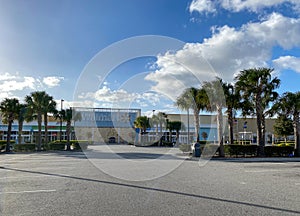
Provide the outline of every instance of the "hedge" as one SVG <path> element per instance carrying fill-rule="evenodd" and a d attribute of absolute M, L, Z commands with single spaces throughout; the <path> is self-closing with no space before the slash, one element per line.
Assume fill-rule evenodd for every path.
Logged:
<path fill-rule="evenodd" d="M 29 143 L 31 144 L 14 144 L 13 146 L 13 150 L 16 152 L 29 152 L 27 151 L 31 152 L 36 150 L 36 144 Z"/>
<path fill-rule="evenodd" d="M 65 145 L 67 145 L 63 142 L 51 142 L 50 144 L 49 142 L 47 146 L 45 146 L 46 151 L 47 150 L 65 150 Z"/>
<path fill-rule="evenodd" d="M 7 141 L 5 140 L 0 140 L 0 145 L 4 145 L 2 144 L 6 145 Z M 12 144 L 15 144 L 15 140 L 10 140 L 11 145 Z"/>
<path fill-rule="evenodd" d="M 230 156 L 235 155 L 236 157 L 241 156 L 251 155 L 252 156 L 256 155 L 257 153 L 258 146 L 256 145 L 244 145 L 228 144 L 229 145 L 224 145 L 225 151 L 225 153 L 229 154 Z"/>
<path fill-rule="evenodd" d="M 269 157 L 278 156 L 282 157 L 285 156 L 289 156 L 293 155 L 294 149 L 294 147 L 292 146 L 265 146 L 264 149 L 265 155 Z"/>
<path fill-rule="evenodd" d="M 84 140 L 70 140 L 70 145 L 73 149 L 74 150 L 85 150 L 87 149 L 89 144 L 90 144 L 90 141 Z M 65 150 L 67 142 L 66 140 L 61 140 L 63 141 L 57 140 L 56 141 L 50 142 L 46 148 L 48 150 Z"/>

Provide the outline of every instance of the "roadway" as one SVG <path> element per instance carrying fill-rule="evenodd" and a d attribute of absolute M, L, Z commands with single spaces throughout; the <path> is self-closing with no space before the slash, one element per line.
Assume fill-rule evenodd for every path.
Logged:
<path fill-rule="evenodd" d="M 300 162 L 291 160 L 277 161 L 218 160 L 202 161 L 186 159 L 185 156 L 166 148 L 136 148 L 128 146 L 112 146 L 113 151 L 106 152 L 102 149 L 91 149 L 86 155 L 80 152 L 53 152 L 25 154 L 0 154 L 0 212 L 2 216 L 25 215 L 31 216 L 44 215 L 105 215 L 109 216 L 122 215 L 241 215 L 300 215 Z M 117 158 L 113 156 L 112 152 L 120 157 Z"/>

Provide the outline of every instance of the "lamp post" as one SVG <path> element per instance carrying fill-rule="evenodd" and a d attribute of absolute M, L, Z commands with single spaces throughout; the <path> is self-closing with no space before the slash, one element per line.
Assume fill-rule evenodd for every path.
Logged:
<path fill-rule="evenodd" d="M 63 101 L 65 100 L 61 99 L 61 105 L 60 109 L 61 107 L 60 112 L 61 110 L 60 117 L 60 142 L 62 142 L 62 116 L 63 118 L 62 114 L 63 106 Z"/>
<path fill-rule="evenodd" d="M 188 126 L 187 131 L 188 132 L 187 137 L 187 144 L 190 144 L 190 132 L 189 123 L 190 125 L 189 120 L 189 107 L 187 110 L 187 122 Z"/>

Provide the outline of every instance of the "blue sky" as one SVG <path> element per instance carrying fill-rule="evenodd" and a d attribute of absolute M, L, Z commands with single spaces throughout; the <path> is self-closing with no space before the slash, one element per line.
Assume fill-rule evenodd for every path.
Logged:
<path fill-rule="evenodd" d="M 278 92 L 299 91 L 300 70 L 300 2 L 296 0 L 217 0 L 213 1 L 205 0 L 120 0 L 80 1 L 76 0 L 64 1 L 34 1 L 0 0 L 0 99 L 7 97 L 17 97 L 21 100 L 32 91 L 45 90 L 57 100 L 65 99 L 65 106 L 82 105 L 102 107 L 114 107 L 123 106 L 142 109 L 144 113 L 152 113 L 153 109 L 165 112 L 178 112 L 173 105 L 175 99 L 185 87 L 196 86 L 201 82 L 217 74 L 227 81 L 232 83 L 234 74 L 243 69 L 265 66 L 275 68 L 275 74 L 283 81 Z M 150 56 L 142 56 L 117 64 L 113 70 L 106 72 L 99 68 L 92 72 L 95 85 L 94 91 L 83 91 L 76 95 L 78 85 L 89 87 L 90 83 L 82 83 L 81 78 L 90 62 L 99 61 L 95 56 L 104 49 L 129 38 L 145 35 L 164 36 L 181 41 L 181 46 L 167 48 Z M 141 50 L 154 46 L 146 41 Z M 121 50 L 118 54 L 133 51 L 130 47 L 127 51 Z M 112 61 L 117 54 L 111 54 Z M 108 75 L 103 77 L 104 72 Z"/>

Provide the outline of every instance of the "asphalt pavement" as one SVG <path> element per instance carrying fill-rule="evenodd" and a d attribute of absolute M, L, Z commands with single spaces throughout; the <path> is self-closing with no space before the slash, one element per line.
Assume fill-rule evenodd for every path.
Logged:
<path fill-rule="evenodd" d="M 21 215 L 102 215 L 200 215 L 300 215 L 300 165 L 299 160 L 292 158 L 265 160 L 261 158 L 251 159 L 200 160 L 195 158 L 191 159 L 171 149 L 161 148 L 138 148 L 117 145 L 106 149 L 94 147 L 85 154 L 80 152 L 51 152 L 24 154 L 0 154 L 0 212 L 2 216 Z"/>

